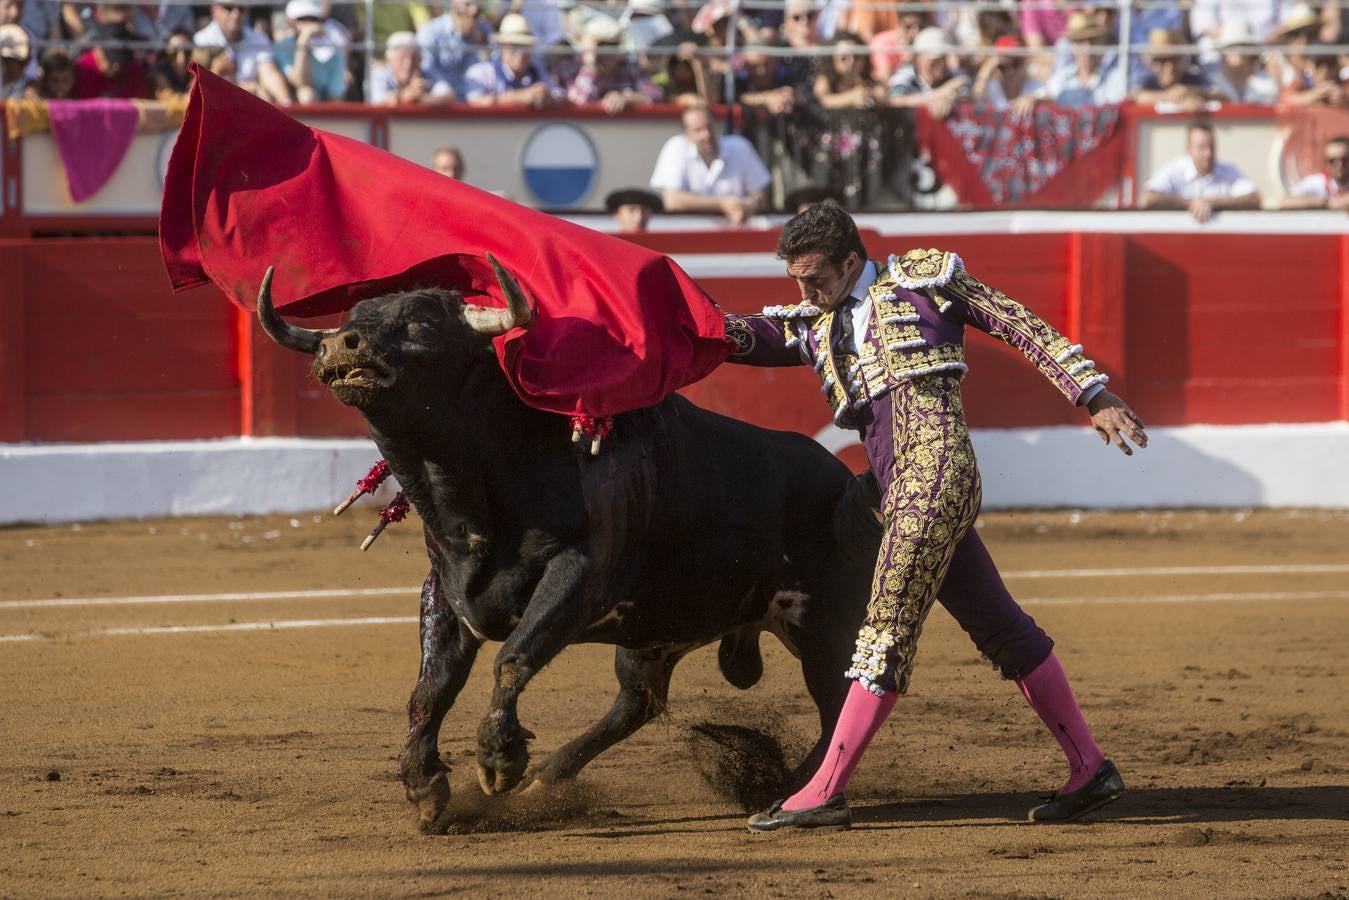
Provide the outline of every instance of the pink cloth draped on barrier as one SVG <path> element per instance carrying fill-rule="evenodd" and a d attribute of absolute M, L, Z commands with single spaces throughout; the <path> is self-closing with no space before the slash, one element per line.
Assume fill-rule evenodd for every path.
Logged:
<path fill-rule="evenodd" d="M 47 104 L 53 137 L 66 174 L 71 199 L 78 204 L 99 191 L 120 165 L 138 128 L 139 114 L 134 104 L 124 99 L 91 99 L 87 100 L 52 100 Z"/>

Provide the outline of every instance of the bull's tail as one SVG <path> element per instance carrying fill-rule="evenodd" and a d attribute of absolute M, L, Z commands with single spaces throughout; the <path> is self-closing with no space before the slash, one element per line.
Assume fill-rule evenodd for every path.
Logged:
<path fill-rule="evenodd" d="M 718 658 L 721 671 L 729 683 L 739 689 L 747 689 L 755 685 L 761 679 L 764 668 L 759 643 L 760 628 L 757 624 L 744 626 L 725 635 L 722 639 L 719 647 Z"/>

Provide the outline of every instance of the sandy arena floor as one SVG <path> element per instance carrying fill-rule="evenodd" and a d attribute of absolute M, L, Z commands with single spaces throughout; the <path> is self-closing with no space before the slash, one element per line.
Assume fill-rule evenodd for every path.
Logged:
<path fill-rule="evenodd" d="M 1022 825 L 1026 809 L 1061 780 L 1062 757 L 1012 684 L 1000 681 L 941 610 L 930 619 L 912 693 L 899 704 L 850 791 L 858 822 L 850 832 L 749 836 L 742 811 L 699 772 L 719 773 L 719 759 L 691 727 L 703 723 L 753 724 L 780 735 L 790 755 L 813 738 L 815 716 L 790 656 L 765 635 L 766 678 L 743 694 L 722 682 L 710 647 L 685 660 L 675 676 L 670 713 L 591 764 L 574 790 L 543 799 L 487 801 L 472 775 L 472 734 L 486 705 L 490 652 L 485 652 L 442 733 L 442 751 L 455 765 L 457 824 L 450 836 L 422 837 L 392 771 L 418 659 L 414 591 L 426 569 L 417 525 L 394 526 L 367 555 L 356 550 L 373 516 L 359 508 L 341 519 L 320 516 L 177 520 L 0 530 L 0 896 L 269 895 L 671 896 L 690 893 L 765 896 L 1321 896 L 1349 896 L 1349 617 L 1349 512 L 986 514 L 981 531 L 1018 596 L 1053 636 L 1101 742 L 1122 769 L 1131 792 L 1087 826 Z M 535 758 L 570 738 L 606 709 L 614 692 L 610 648 L 586 645 L 569 650 L 525 692 L 521 718 L 537 735 Z M 319 589 L 368 593 L 286 599 L 253 593 Z M 160 603 L 125 599 L 172 594 Z"/>

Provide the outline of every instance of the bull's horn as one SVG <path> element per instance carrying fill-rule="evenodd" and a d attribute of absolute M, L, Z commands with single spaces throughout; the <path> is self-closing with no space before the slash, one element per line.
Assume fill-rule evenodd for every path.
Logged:
<path fill-rule="evenodd" d="M 474 330 L 486 335 L 495 336 L 503 334 L 515 327 L 526 327 L 532 319 L 532 312 L 522 291 L 514 279 L 509 275 L 492 254 L 488 252 L 487 259 L 492 267 L 507 303 L 505 309 L 488 308 L 466 303 L 464 311 L 467 322 Z"/>
<path fill-rule="evenodd" d="M 257 315 L 263 330 L 277 343 L 286 348 L 309 354 L 314 354 L 323 338 L 331 332 L 307 329 L 292 325 L 283 320 L 274 308 L 271 297 L 271 283 L 275 267 L 268 267 L 260 287 L 257 302 Z"/>

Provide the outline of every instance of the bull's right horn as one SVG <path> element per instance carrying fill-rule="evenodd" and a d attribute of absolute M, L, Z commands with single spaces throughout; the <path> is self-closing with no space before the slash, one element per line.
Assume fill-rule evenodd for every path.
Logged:
<path fill-rule="evenodd" d="M 274 308 L 271 297 L 271 283 L 275 268 L 269 266 L 265 274 L 260 287 L 257 302 L 257 315 L 263 329 L 275 342 L 284 347 L 311 355 L 315 353 L 320 343 L 330 332 L 307 329 L 292 325 L 283 320 Z"/>
<path fill-rule="evenodd" d="M 465 317 L 470 327 L 482 334 L 493 336 L 504 334 L 513 328 L 527 326 L 532 319 L 532 312 L 520 287 L 492 254 L 488 252 L 487 259 L 492 267 L 507 303 L 505 309 L 488 308 L 470 304 L 465 305 Z"/>

